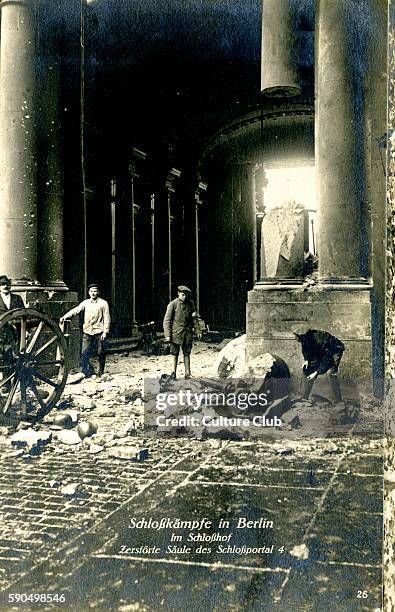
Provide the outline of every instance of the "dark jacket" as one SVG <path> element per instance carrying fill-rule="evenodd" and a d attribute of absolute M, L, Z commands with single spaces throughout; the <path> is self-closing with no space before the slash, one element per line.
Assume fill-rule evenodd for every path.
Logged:
<path fill-rule="evenodd" d="M 178 297 L 168 304 L 163 323 L 164 333 L 165 337 L 170 337 L 171 342 L 181 345 L 184 341 L 192 341 L 194 332 L 198 333 L 196 317 L 195 306 L 192 300 L 187 300 L 183 303 Z"/>
<path fill-rule="evenodd" d="M 305 371 L 306 376 L 316 370 L 320 374 L 325 374 L 334 364 L 333 355 L 341 356 L 345 349 L 344 345 L 339 339 L 325 331 L 315 330 L 311 330 L 299 336 L 300 341 L 304 358 L 309 363 Z"/>
<path fill-rule="evenodd" d="M 0 314 L 2 314 L 9 311 L 14 309 L 25 308 L 25 305 L 21 296 L 17 294 L 15 294 L 11 292 L 10 294 L 11 298 L 10 304 L 10 308 L 8 309 L 1 296 L 0 294 Z"/>

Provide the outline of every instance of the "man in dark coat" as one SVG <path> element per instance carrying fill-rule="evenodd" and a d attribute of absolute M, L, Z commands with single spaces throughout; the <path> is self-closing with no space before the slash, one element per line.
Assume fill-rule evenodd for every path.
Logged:
<path fill-rule="evenodd" d="M 188 379 L 191 377 L 190 364 L 190 356 L 194 332 L 200 340 L 201 334 L 198 325 L 198 315 L 195 310 L 195 306 L 191 298 L 191 289 L 181 284 L 178 288 L 178 297 L 168 304 L 165 316 L 163 322 L 165 341 L 170 342 L 170 351 L 173 356 L 173 370 L 172 377 L 176 378 L 178 359 L 181 346 L 184 358 L 185 378 Z"/>
<path fill-rule="evenodd" d="M 342 402 L 340 386 L 337 376 L 339 365 L 345 348 L 343 343 L 337 338 L 327 332 L 313 329 L 308 331 L 304 334 L 293 333 L 300 343 L 305 362 L 303 366 L 303 372 L 305 376 L 304 394 L 304 398 L 308 399 L 316 377 L 329 371 L 329 378 L 333 394 L 336 402 Z"/>
<path fill-rule="evenodd" d="M 7 364 L 11 370 L 15 364 L 15 360 L 13 347 L 18 340 L 18 331 L 13 325 L 9 324 L 3 328 L 0 338 L 0 357 L 4 364 Z M 3 274 L 0 278 L 0 316 L 7 311 L 26 307 L 20 295 L 11 292 L 11 280 Z M 0 389 L 1 394 L 10 392 L 11 386 L 11 381 L 6 381 L 1 384 Z M 2 379 L 9 377 L 9 373 L 2 372 Z"/>
<path fill-rule="evenodd" d="M 9 310 L 20 308 L 24 308 L 25 306 L 21 296 L 18 295 L 11 292 L 11 280 L 7 276 L 3 275 L 4 276 L 0 276 L 0 315 Z"/>

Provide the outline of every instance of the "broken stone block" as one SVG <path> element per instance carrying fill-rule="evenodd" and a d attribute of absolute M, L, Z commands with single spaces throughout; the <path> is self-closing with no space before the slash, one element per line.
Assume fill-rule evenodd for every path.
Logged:
<path fill-rule="evenodd" d="M 56 436 L 59 441 L 64 444 L 69 445 L 74 445 L 79 444 L 81 443 L 81 439 L 77 432 L 78 431 L 69 430 L 65 429 L 60 431 L 59 431 Z"/>
<path fill-rule="evenodd" d="M 133 446 L 113 446 L 109 451 L 109 456 L 121 459 L 136 461 L 143 461 L 148 459 L 148 448 L 139 449 Z"/>
<path fill-rule="evenodd" d="M 295 545 L 290 551 L 290 555 L 291 555 L 300 560 L 307 560 L 309 556 L 309 550 L 306 544 L 303 544 L 299 545 Z"/>
<path fill-rule="evenodd" d="M 49 431 L 36 431 L 30 428 L 28 429 L 23 429 L 16 432 L 11 436 L 10 441 L 12 445 L 18 448 L 31 448 L 39 446 L 43 446 L 51 442 L 52 438 L 52 433 Z"/>
<path fill-rule="evenodd" d="M 293 202 L 287 202 L 282 206 L 268 211 L 263 219 L 261 231 L 262 238 L 261 255 L 261 262 L 262 276 L 269 278 L 298 278 L 303 276 L 304 256 L 304 207 Z"/>
<path fill-rule="evenodd" d="M 80 485 L 77 483 L 73 483 L 68 485 L 63 486 L 60 490 L 63 495 L 68 496 L 74 496 L 80 489 Z"/>
<path fill-rule="evenodd" d="M 75 384 L 79 383 L 85 379 L 85 378 L 84 374 L 80 372 L 81 373 L 71 374 L 71 372 L 68 376 L 66 384 Z"/>
<path fill-rule="evenodd" d="M 227 343 L 220 352 L 216 361 L 213 376 L 223 378 L 237 378 L 241 377 L 245 370 L 245 345 L 246 335 L 244 334 Z"/>
<path fill-rule="evenodd" d="M 104 450 L 104 446 L 97 445 L 93 443 L 89 445 L 89 453 L 94 454 L 96 454 L 101 452 Z"/>

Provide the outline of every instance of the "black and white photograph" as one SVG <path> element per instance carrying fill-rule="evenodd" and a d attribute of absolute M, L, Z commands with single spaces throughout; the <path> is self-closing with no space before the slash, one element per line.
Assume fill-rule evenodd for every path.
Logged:
<path fill-rule="evenodd" d="M 390 0 L 0 0 L 0 610 L 100 610 L 156 612 L 391 611 L 395 609 L 395 421 L 395 269 L 395 3 Z"/>

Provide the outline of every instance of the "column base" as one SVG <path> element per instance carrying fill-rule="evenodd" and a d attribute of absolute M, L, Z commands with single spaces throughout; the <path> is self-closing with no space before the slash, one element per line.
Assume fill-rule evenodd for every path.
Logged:
<path fill-rule="evenodd" d="M 355 289 L 363 289 L 367 287 L 371 287 L 371 284 L 366 278 L 360 277 L 338 278 L 334 277 L 323 277 L 319 279 L 320 286 L 321 285 L 328 288 L 337 289 L 342 289 L 345 287 Z"/>
<path fill-rule="evenodd" d="M 304 284 L 304 279 L 294 278 L 262 278 L 257 282 L 255 286 L 259 289 L 267 290 L 278 289 L 288 289 L 297 288 Z"/>
<path fill-rule="evenodd" d="M 59 291 L 63 292 L 69 291 L 69 289 L 66 284 L 62 281 L 55 281 L 44 285 L 43 288 L 44 291 Z"/>
<path fill-rule="evenodd" d="M 292 332 L 302 333 L 310 329 L 317 329 L 327 331 L 342 340 L 346 348 L 339 372 L 342 377 L 364 379 L 372 379 L 371 303 L 370 299 L 371 287 L 367 284 L 358 286 L 346 284 L 326 285 L 321 283 L 312 290 L 307 291 L 277 286 L 268 288 L 259 284 L 248 294 L 247 312 L 246 357 L 248 362 L 264 352 L 274 353 L 286 361 L 292 375 L 301 376 L 301 368 L 304 360 L 301 349 Z"/>

